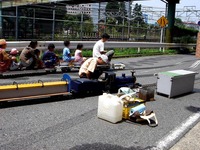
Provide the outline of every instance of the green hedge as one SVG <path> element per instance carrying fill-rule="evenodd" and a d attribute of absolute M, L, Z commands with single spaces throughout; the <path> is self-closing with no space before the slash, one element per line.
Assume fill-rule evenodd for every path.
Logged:
<path fill-rule="evenodd" d="M 189 28 L 185 28 L 176 26 L 175 25 L 173 33 L 174 39 L 174 41 L 172 42 L 177 43 L 196 43 L 196 39 L 198 31 L 198 30 L 193 29 Z"/>

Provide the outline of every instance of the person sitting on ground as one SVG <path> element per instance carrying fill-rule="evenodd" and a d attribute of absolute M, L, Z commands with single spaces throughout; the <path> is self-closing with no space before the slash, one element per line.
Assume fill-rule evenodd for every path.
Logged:
<path fill-rule="evenodd" d="M 58 62 L 59 61 L 58 58 L 54 52 L 55 46 L 54 44 L 49 44 L 48 46 L 48 50 L 44 52 L 42 59 L 43 62 L 46 68 L 54 68 L 55 66 Z"/>
<path fill-rule="evenodd" d="M 78 64 L 82 64 L 86 59 L 86 58 L 82 56 L 82 54 L 83 44 L 80 44 L 80 42 L 77 46 L 77 48 L 75 52 L 75 57 L 74 55 L 75 59 L 74 61 L 80 63 Z"/>
<path fill-rule="evenodd" d="M 19 51 L 15 48 L 13 48 L 13 50 L 12 48 L 9 56 L 11 60 L 11 64 L 9 69 L 12 71 L 17 70 L 20 68 L 20 64 L 17 60 L 17 57 L 16 57 L 19 53 Z"/>
<path fill-rule="evenodd" d="M 8 54 L 7 54 L 5 50 L 7 46 L 6 41 L 5 39 L 0 39 L 0 73 L 7 71 L 10 66 L 11 61 Z"/>
<path fill-rule="evenodd" d="M 64 41 L 64 44 L 65 48 L 63 50 L 63 61 L 65 62 L 69 62 L 69 64 L 72 64 L 73 63 L 75 58 L 71 56 L 70 49 L 69 50 L 70 42 L 71 41 L 66 41 L 68 40 Z"/>
<path fill-rule="evenodd" d="M 108 51 L 108 52 L 104 50 L 104 43 L 111 37 L 106 33 L 105 32 L 102 36 L 102 38 L 98 41 L 96 42 L 93 48 L 93 57 L 98 58 L 103 54 L 107 55 L 108 57 L 108 62 L 109 64 L 114 54 L 114 51 L 112 50 Z"/>
<path fill-rule="evenodd" d="M 20 60 L 22 67 L 26 67 L 26 69 L 32 69 L 37 68 L 36 60 L 37 60 L 35 53 L 35 49 L 36 49 L 38 43 L 36 42 L 38 41 L 31 41 L 29 45 L 27 46 L 29 47 L 25 47 L 22 51 L 19 58 L 20 58 Z"/>
<path fill-rule="evenodd" d="M 43 67 L 43 63 L 41 59 L 40 58 L 40 54 L 41 54 L 39 49 L 35 49 L 34 51 L 36 59 L 36 62 L 34 70 L 35 69 L 42 69 Z"/>
<path fill-rule="evenodd" d="M 106 55 L 102 55 L 98 58 L 94 58 L 94 57 L 88 59 L 84 62 L 79 70 L 79 77 L 82 78 L 96 79 L 100 78 L 98 77 L 103 73 L 98 71 L 99 70 L 96 70 L 97 65 L 103 65 L 107 63 L 108 61 L 108 57 Z"/>

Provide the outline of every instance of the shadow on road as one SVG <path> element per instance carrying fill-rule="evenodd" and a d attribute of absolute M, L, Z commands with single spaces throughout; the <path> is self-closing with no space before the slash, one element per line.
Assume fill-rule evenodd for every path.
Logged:
<path fill-rule="evenodd" d="M 150 147 L 144 148 L 138 147 L 140 146 L 126 148 L 118 145 L 107 144 L 99 143 L 94 143 L 92 144 L 86 144 L 78 145 L 70 149 L 71 150 L 141 150 L 150 149 Z"/>
<path fill-rule="evenodd" d="M 71 96 L 58 96 L 54 97 L 48 98 L 35 99 L 27 100 L 17 101 L 5 102 L 1 102 L 0 105 L 0 109 L 13 107 L 24 106 L 29 105 L 33 105 L 47 103 L 62 101 L 68 100 L 72 100 Z"/>
<path fill-rule="evenodd" d="M 190 106 L 189 106 L 185 108 L 191 112 L 195 113 L 200 112 L 200 107 Z"/>
<path fill-rule="evenodd" d="M 194 88 L 193 92 L 194 91 L 196 93 L 200 93 L 200 89 Z"/>
<path fill-rule="evenodd" d="M 0 102 L 0 109 L 14 107 L 30 105 L 35 105 L 39 104 L 50 103 L 62 101 L 71 100 L 82 99 L 83 101 L 85 97 L 86 98 L 100 95 L 102 94 L 102 92 L 100 93 L 91 93 L 76 95 L 71 94 L 67 95 L 63 96 L 65 95 L 52 96 L 47 98 L 34 99 L 26 100 L 14 101 L 10 101 Z"/>

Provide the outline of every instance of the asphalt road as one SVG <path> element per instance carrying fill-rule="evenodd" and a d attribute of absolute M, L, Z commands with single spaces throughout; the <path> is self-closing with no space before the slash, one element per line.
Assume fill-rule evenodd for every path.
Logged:
<path fill-rule="evenodd" d="M 0 150 L 66 150 L 70 149 L 75 150 L 86 150 L 124 149 L 128 149 L 132 150 L 137 149 L 168 149 L 176 143 L 180 139 L 199 121 L 200 107 L 200 74 L 196 75 L 194 91 L 195 92 L 170 99 L 163 96 L 155 95 L 156 101 L 147 103 L 147 108 L 154 110 L 157 116 L 159 124 L 157 127 L 153 128 L 148 126 L 125 121 L 115 124 L 113 124 L 97 118 L 97 108 L 98 96 L 79 98 L 74 99 L 69 97 L 63 98 L 38 100 L 22 102 L 11 102 L 5 105 L 0 108 Z M 126 66 L 126 70 L 116 71 L 117 75 L 121 75 L 123 73 L 130 74 L 130 70 L 135 69 L 138 82 L 144 85 L 149 84 L 156 83 L 156 78 L 153 74 L 163 71 L 167 71 L 179 69 L 185 69 L 195 71 L 200 73 L 200 66 L 193 68 L 188 68 L 197 60 L 194 55 L 177 55 L 173 56 L 158 56 L 131 58 L 116 59 L 112 62 L 123 62 Z M 0 84 L 11 84 L 15 81 L 23 83 L 26 82 L 36 82 L 40 79 L 45 81 L 54 80 L 60 80 L 63 74 L 50 74 L 48 75 L 19 77 L 10 79 L 1 79 Z M 181 128 L 192 116 L 196 116 L 196 119 L 190 120 L 190 124 L 184 128 Z M 78 73 L 75 71 L 70 73 L 69 73 L 73 78 L 77 78 Z M 173 134 L 177 129 L 180 130 L 177 134 Z M 170 140 L 166 140 L 168 136 Z"/>

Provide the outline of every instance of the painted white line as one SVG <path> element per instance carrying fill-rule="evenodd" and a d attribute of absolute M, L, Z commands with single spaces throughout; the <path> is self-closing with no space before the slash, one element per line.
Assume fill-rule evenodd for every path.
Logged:
<path fill-rule="evenodd" d="M 200 61 L 198 61 L 195 66 L 192 67 L 195 68 L 200 64 Z"/>
<path fill-rule="evenodd" d="M 189 68 L 195 68 L 200 64 L 200 60 L 198 60 L 192 64 Z"/>
<path fill-rule="evenodd" d="M 197 61 L 193 63 L 189 68 L 192 68 L 199 62 Z"/>
<path fill-rule="evenodd" d="M 200 118 L 200 112 L 196 113 L 192 115 L 185 121 L 179 126 L 177 127 L 169 133 L 169 134 L 159 141 L 157 143 L 156 147 L 152 148 L 155 150 L 163 150 L 167 148 L 171 143 L 185 132 L 186 129 L 187 131 L 188 127 L 189 127 L 194 123 Z"/>

